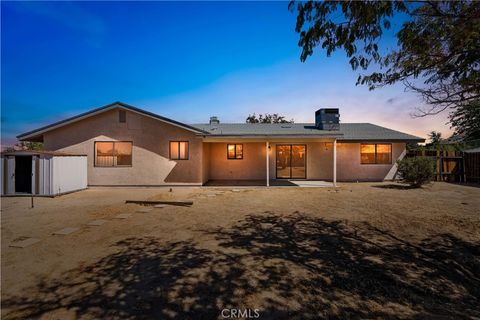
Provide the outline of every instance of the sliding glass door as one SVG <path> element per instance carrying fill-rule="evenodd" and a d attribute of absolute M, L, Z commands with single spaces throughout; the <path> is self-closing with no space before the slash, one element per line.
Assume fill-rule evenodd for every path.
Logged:
<path fill-rule="evenodd" d="M 276 177 L 280 179 L 306 179 L 306 145 L 300 145 L 290 144 L 288 145 L 276 145 Z"/>
<path fill-rule="evenodd" d="M 277 145 L 276 148 L 276 178 L 290 178 L 291 176 L 291 145 Z"/>

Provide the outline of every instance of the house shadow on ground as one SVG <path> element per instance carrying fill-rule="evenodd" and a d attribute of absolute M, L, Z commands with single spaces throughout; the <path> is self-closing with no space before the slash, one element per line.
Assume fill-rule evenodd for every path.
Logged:
<path fill-rule="evenodd" d="M 116 244 L 116 252 L 91 265 L 71 271 L 62 278 L 52 281 L 44 280 L 23 296 L 6 297 L 1 304 L 13 312 L 4 314 L 5 318 L 38 318 L 47 313 L 54 314 L 62 311 L 76 318 L 127 319 L 218 319 L 223 308 L 256 308 L 260 310 L 260 319 L 377 318 L 457 318 L 480 317 L 480 246 L 462 241 L 450 235 L 444 234 L 413 244 L 368 224 L 348 225 L 342 222 L 312 218 L 298 213 L 288 216 L 281 216 L 268 212 L 249 216 L 231 228 L 203 231 L 215 244 L 207 248 L 193 241 L 164 243 L 150 237 L 130 238 Z"/>

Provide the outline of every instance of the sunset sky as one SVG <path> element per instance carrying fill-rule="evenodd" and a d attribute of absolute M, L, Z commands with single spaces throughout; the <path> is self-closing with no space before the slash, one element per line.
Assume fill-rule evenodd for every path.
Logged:
<path fill-rule="evenodd" d="M 15 143 L 15 135 L 118 100 L 186 123 L 207 122 L 210 115 L 217 115 L 222 122 L 244 122 L 249 113 L 279 113 L 298 122 L 314 122 L 314 110 L 323 107 L 340 107 L 341 122 L 369 122 L 424 137 L 431 130 L 441 131 L 445 137 L 450 135 L 446 112 L 435 117 L 413 118 L 409 115 L 423 102 L 415 94 L 404 91 L 401 85 L 384 88 L 373 92 L 362 86 L 354 86 L 358 73 L 351 70 L 344 52 L 339 52 L 328 58 L 320 48 L 303 64 L 299 58 L 298 36 L 295 32 L 295 14 L 287 10 L 288 2 L 136 2 L 2 2 L 1 113 L 3 145 Z M 391 35 L 387 35 L 380 45 L 386 50 L 397 44 Z M 398 28 L 402 22 L 398 19 L 393 21 L 394 28 Z"/>

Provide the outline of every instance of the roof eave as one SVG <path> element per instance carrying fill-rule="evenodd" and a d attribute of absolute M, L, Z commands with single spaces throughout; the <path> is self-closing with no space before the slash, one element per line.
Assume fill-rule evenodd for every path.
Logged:
<path fill-rule="evenodd" d="M 346 139 L 339 139 L 339 141 L 346 142 L 363 142 L 367 141 L 374 142 L 400 142 L 398 143 L 405 142 L 416 142 L 421 143 L 425 142 L 425 139 L 419 138 L 396 138 L 384 139 L 370 138 L 360 139 L 356 138 L 354 139 L 348 138 Z"/>

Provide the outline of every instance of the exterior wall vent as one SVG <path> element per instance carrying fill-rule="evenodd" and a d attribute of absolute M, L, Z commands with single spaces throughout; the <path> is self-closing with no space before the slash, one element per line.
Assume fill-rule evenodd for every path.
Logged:
<path fill-rule="evenodd" d="M 315 113 L 315 125 L 318 129 L 323 130 L 328 130 L 332 131 L 335 130 L 339 130 L 339 124 L 340 120 L 339 109 L 337 108 L 324 108 L 317 110 Z"/>
<path fill-rule="evenodd" d="M 118 110 L 119 118 L 119 122 L 121 123 L 125 123 L 126 121 L 126 111 L 124 110 L 120 110 L 122 109 Z"/>
<path fill-rule="evenodd" d="M 208 123 L 213 124 L 219 124 L 220 122 L 220 120 L 215 116 L 211 116 L 210 118 L 210 122 Z"/>

